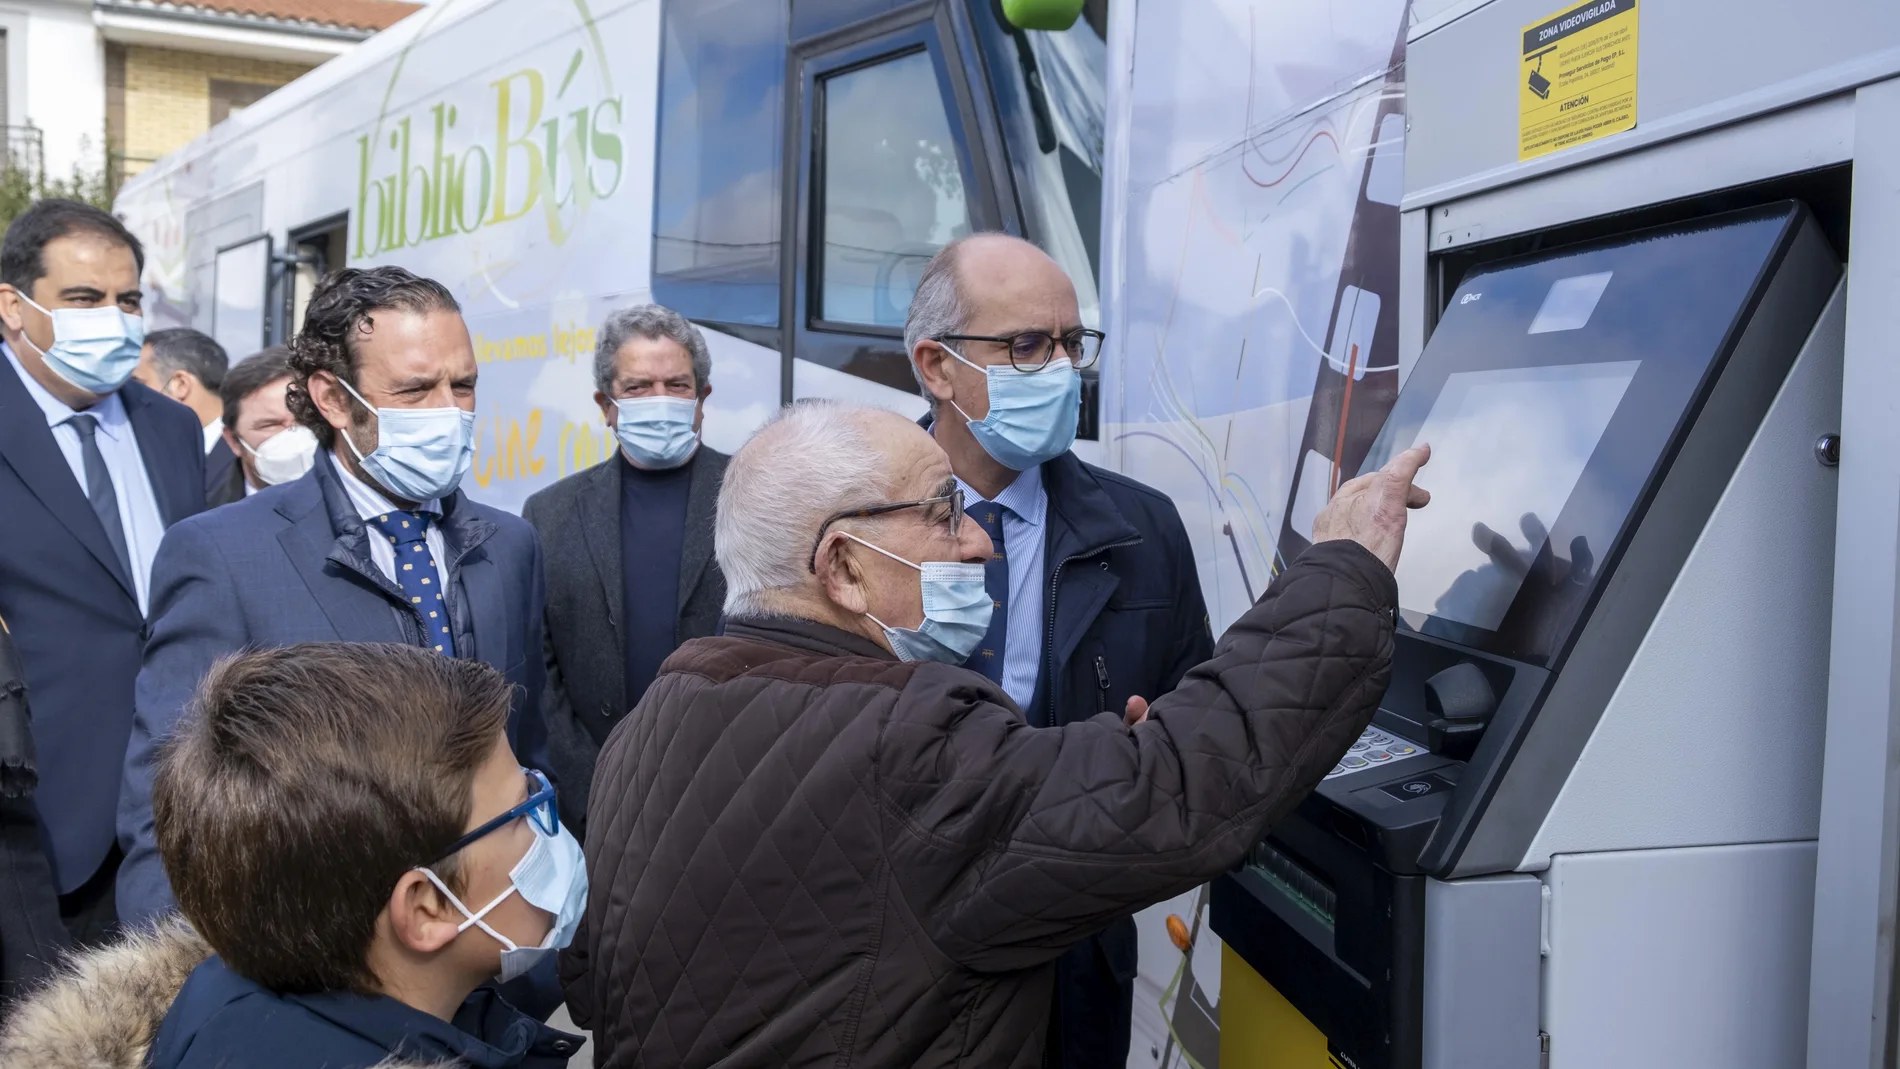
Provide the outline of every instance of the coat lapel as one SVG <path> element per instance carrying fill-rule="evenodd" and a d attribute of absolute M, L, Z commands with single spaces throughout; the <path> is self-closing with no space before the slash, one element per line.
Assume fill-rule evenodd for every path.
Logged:
<path fill-rule="evenodd" d="M 129 597 L 136 599 L 135 589 L 113 550 L 105 532 L 46 423 L 46 416 L 14 371 L 11 362 L 0 357 L 0 454 L 40 502 L 119 583 Z"/>
<path fill-rule="evenodd" d="M 601 586 L 611 637 L 610 651 L 623 649 L 623 630 L 621 624 L 623 593 L 620 499 L 621 469 L 624 463 L 617 453 L 588 472 L 586 485 L 576 498 L 582 538 Z"/>
<path fill-rule="evenodd" d="M 492 523 L 470 512 L 464 495 L 459 490 L 445 502 L 441 528 L 455 587 L 465 599 L 468 629 L 457 637 L 456 655 L 463 659 L 480 659 L 505 673 L 514 666 L 507 662 L 506 636 L 509 632 L 505 593 L 499 570 L 483 548 L 496 529 Z"/>
<path fill-rule="evenodd" d="M 120 396 L 136 438 L 163 523 L 167 527 L 202 510 L 205 504 L 202 489 L 202 455 L 194 451 L 192 458 L 198 465 L 198 492 L 194 494 L 192 471 L 180 465 L 165 466 L 157 462 L 168 454 L 159 441 L 164 429 L 158 425 L 157 413 L 152 409 L 158 395 L 134 381 L 121 389 Z"/>
<path fill-rule="evenodd" d="M 683 533 L 678 588 L 678 610 L 684 611 L 714 551 L 713 533 L 718 495 L 728 457 L 702 445 L 693 461 Z"/>
<path fill-rule="evenodd" d="M 355 531 L 354 548 L 349 532 L 340 537 L 334 532 L 322 502 L 314 473 L 305 476 L 299 493 L 275 508 L 288 524 L 278 535 L 279 543 L 340 640 L 408 642 L 400 632 L 392 608 L 383 601 L 388 593 L 369 576 L 374 567 L 367 562 L 367 546 L 360 527 Z"/>

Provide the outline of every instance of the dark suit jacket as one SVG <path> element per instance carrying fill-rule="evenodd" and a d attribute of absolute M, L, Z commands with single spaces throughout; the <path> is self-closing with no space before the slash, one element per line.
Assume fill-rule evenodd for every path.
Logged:
<path fill-rule="evenodd" d="M 145 630 L 132 579 L 119 564 L 106 535 L 35 401 L 8 361 L 0 357 L 0 613 L 11 625 L 34 709 L 39 782 L 37 798 L 60 891 L 76 890 L 101 867 L 112 846 L 122 758 L 133 715 L 133 691 Z M 163 522 L 169 526 L 203 509 L 203 433 L 192 411 L 132 381 L 119 394 L 134 432 Z"/>
<path fill-rule="evenodd" d="M 364 525 L 341 486 L 328 453 L 320 452 L 310 474 L 182 523 L 167 533 L 154 564 L 151 636 L 137 680 L 137 714 L 125 760 L 118 828 L 126 859 L 119 876 L 117 904 L 122 923 L 137 924 L 173 907 L 173 899 L 153 838 L 151 791 L 156 752 L 214 660 L 242 649 L 324 641 L 420 643 L 418 626 L 400 590 L 374 565 Z M 539 543 L 533 530 L 519 518 L 472 501 L 459 491 L 444 501 L 441 528 L 452 574 L 450 611 L 457 655 L 489 662 L 520 689 L 508 729 L 521 763 L 547 770 L 546 737 L 539 708 L 543 676 L 541 627 L 543 594 Z"/>
<path fill-rule="evenodd" d="M 207 507 L 216 507 L 244 499 L 246 486 L 243 470 L 236 455 L 225 441 L 219 439 L 205 456 L 205 479 L 207 491 Z"/>
<path fill-rule="evenodd" d="M 1105 711 L 1120 716 L 1130 695 L 1152 700 L 1174 689 L 1189 669 L 1213 656 L 1212 638 L 1191 545 L 1175 505 L 1166 495 L 1122 475 L 1089 465 L 1067 452 L 1041 466 L 1048 505 L 1043 587 L 1054 594 L 1044 604 L 1049 642 L 1034 698 L 1025 712 L 1032 724 L 1057 726 L 1085 721 Z M 1064 1069 L 1084 1069 L 1125 1063 L 1131 1034 L 1133 982 L 1137 964 L 1137 936 L 1132 919 L 1120 919 L 1058 960 L 1049 1064 Z"/>
<path fill-rule="evenodd" d="M 560 818 L 582 835 L 595 759 L 607 735 L 638 699 L 625 693 L 626 644 L 621 629 L 623 591 L 620 482 L 627 463 L 617 453 L 609 460 L 564 479 L 530 497 L 522 514 L 541 535 L 546 564 L 547 602 L 545 631 L 547 680 L 544 702 L 551 757 L 561 778 Z M 693 458 L 679 572 L 676 644 L 716 633 L 727 588 L 712 553 L 717 498 L 729 457 L 702 445 Z"/>

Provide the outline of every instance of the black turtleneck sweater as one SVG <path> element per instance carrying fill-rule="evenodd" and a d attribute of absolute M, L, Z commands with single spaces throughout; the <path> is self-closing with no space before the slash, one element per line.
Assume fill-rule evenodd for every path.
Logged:
<path fill-rule="evenodd" d="M 628 708 L 638 703 L 663 661 L 677 647 L 678 590 L 684 528 L 693 462 L 669 470 L 657 471 L 638 469 L 621 457 L 621 545 L 626 653 L 625 679 Z"/>

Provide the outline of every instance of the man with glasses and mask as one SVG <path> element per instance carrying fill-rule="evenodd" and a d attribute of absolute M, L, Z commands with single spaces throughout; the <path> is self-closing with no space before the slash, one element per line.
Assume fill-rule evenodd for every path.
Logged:
<path fill-rule="evenodd" d="M 71 200 L 47 199 L 24 211 L 7 228 L 0 259 L 0 508 L 0 614 L 10 626 L 32 702 L 38 778 L 37 802 L 65 923 L 82 944 L 109 937 L 116 919 L 112 891 L 119 862 L 113 839 L 121 760 L 133 717 L 133 696 L 151 596 L 154 555 L 167 528 L 205 508 L 203 434 L 192 412 L 133 380 L 144 335 L 140 285 L 141 245 L 113 215 Z"/>
<path fill-rule="evenodd" d="M 460 309 L 445 287 L 394 266 L 333 273 L 314 292 L 290 358 L 289 410 L 321 445 L 308 474 L 204 514 L 169 531 L 154 565 L 151 635 L 138 679 L 136 719 L 126 765 L 118 830 L 127 858 L 119 880 L 119 915 L 132 924 L 173 909 L 173 897 L 154 837 L 151 801 L 153 762 L 198 683 L 218 659 L 242 650 L 323 641 L 402 643 L 447 656 L 487 662 L 516 688 L 507 737 L 526 765 L 546 770 L 546 734 L 541 716 L 543 591 L 539 541 L 525 520 L 472 501 L 458 488 L 472 460 L 477 365 Z"/>
<path fill-rule="evenodd" d="M 1109 921 L 1183 892 L 1225 870 L 1316 786 L 1370 720 L 1389 677 L 1399 555 L 1408 509 L 1426 503 L 1411 478 L 1429 454 L 1422 447 L 1343 487 L 1315 521 L 1314 544 L 1223 637 L 1218 648 L 1131 726 L 1112 714 L 1043 729 L 1030 728 L 1004 687 L 963 666 L 984 640 L 996 610 L 984 584 L 992 540 L 970 516 L 947 454 L 924 430 L 888 411 L 809 401 L 785 410 L 732 457 L 719 496 L 714 549 L 728 586 L 725 633 L 684 643 L 601 750 L 585 849 L 594 895 L 561 971 L 575 1022 L 593 1029 L 599 1069 L 835 1065 L 864 1067 L 1036 1066 L 1044 1055 L 1057 957 Z"/>
<path fill-rule="evenodd" d="M 1071 452 L 1079 417 L 1080 375 L 1098 359 L 1103 335 L 1082 325 L 1073 283 L 1053 260 L 1027 241 L 1003 234 L 976 234 L 951 243 L 927 265 L 909 309 L 904 338 L 916 377 L 932 407 L 931 432 L 950 459 L 974 521 L 984 528 L 996 550 L 986 567 L 986 588 L 995 607 L 987 633 L 967 665 L 999 684 L 1033 727 L 1061 726 L 1112 712 L 1138 721 L 1150 700 L 1174 688 L 1188 669 L 1211 655 L 1211 638 L 1192 550 L 1178 512 L 1167 496 L 1124 476 L 1084 463 Z M 1049 1065 L 1075 1069 L 1122 1064 L 1129 1046 L 1137 946 L 1134 921 L 1124 916 L 1073 949 L 1059 962 Z"/>

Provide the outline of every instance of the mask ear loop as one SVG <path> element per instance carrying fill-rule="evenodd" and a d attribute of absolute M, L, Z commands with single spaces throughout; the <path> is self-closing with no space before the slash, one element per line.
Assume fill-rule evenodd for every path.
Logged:
<path fill-rule="evenodd" d="M 339 384 L 368 411 L 377 412 L 375 408 L 364 398 L 345 380 L 340 376 L 334 376 Z M 366 457 L 355 444 L 351 435 L 346 432 L 340 432 L 339 436 L 346 442 L 360 463 L 365 462 Z"/>
<path fill-rule="evenodd" d="M 886 550 L 856 536 L 847 531 L 841 531 L 836 532 L 843 536 L 891 559 L 922 572 L 922 566 Z M 864 615 L 886 631 L 906 630 L 891 627 L 872 614 L 867 611 Z"/>
<path fill-rule="evenodd" d="M 49 354 L 34 343 L 26 333 L 24 322 L 19 332 L 21 339 L 35 351 L 42 360 L 49 359 Z M 51 312 L 16 289 L 15 293 L 18 298 L 46 316 L 50 321 L 53 317 Z"/>
<path fill-rule="evenodd" d="M 987 389 L 988 369 L 969 361 L 958 352 L 939 340 L 936 344 L 955 359 L 969 367 L 984 374 Z M 954 399 L 950 399 L 949 404 L 965 419 L 966 423 L 973 423 L 982 422 L 973 419 L 956 403 Z"/>
<path fill-rule="evenodd" d="M 479 912 L 472 912 L 444 883 L 431 869 L 425 867 L 414 870 L 421 872 L 467 919 L 457 927 L 458 934 L 473 926 L 478 927 L 509 951 L 520 950 L 520 946 L 491 927 L 483 918 L 511 895 L 518 892 L 511 880 L 510 888 L 498 896 Z"/>

